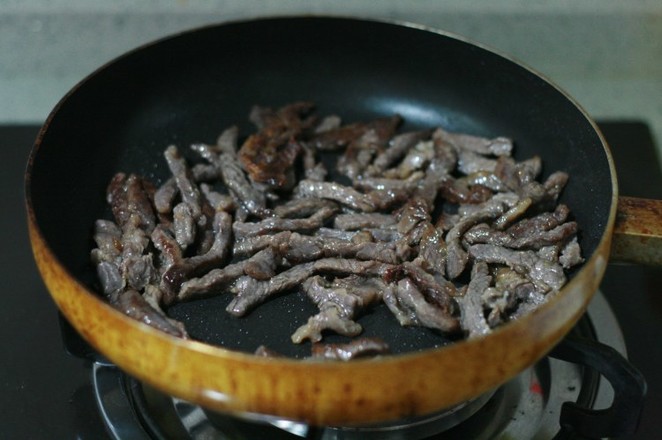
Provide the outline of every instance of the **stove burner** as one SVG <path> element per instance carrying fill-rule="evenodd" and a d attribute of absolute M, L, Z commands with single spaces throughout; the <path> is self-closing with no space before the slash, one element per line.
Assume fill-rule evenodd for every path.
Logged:
<path fill-rule="evenodd" d="M 564 402 L 574 402 L 582 408 L 607 408 L 613 399 L 613 392 L 593 369 L 548 356 L 494 391 L 445 411 L 428 416 L 386 424 L 355 427 L 314 427 L 298 422 L 257 414 L 228 415 L 210 412 L 196 405 L 164 394 L 127 376 L 111 364 L 96 363 L 93 370 L 95 390 L 100 408 L 109 430 L 116 439 L 164 439 L 219 440 L 263 438 L 280 439 L 352 440 L 357 439 L 413 440 L 510 438 L 515 439 L 552 439 L 570 438 L 569 431 L 560 427 Z M 623 342 L 614 316 L 600 293 L 589 307 L 589 311 L 572 331 L 570 336 L 605 341 L 624 354 Z"/>

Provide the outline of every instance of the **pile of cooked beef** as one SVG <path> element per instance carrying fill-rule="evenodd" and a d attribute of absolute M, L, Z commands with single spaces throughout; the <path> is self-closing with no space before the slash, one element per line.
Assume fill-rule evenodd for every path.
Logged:
<path fill-rule="evenodd" d="M 139 175 L 115 174 L 107 188 L 107 199 L 115 219 L 96 221 L 92 255 L 103 292 L 111 304 L 130 316 L 175 336 L 188 337 L 182 324 L 169 318 L 164 311 L 172 303 L 213 295 L 234 295 L 226 312 L 240 317 L 275 295 L 304 293 L 320 310 L 292 334 L 293 343 L 320 342 L 327 331 L 354 338 L 363 332 L 357 318 L 373 305 L 383 301 L 401 326 L 423 326 L 444 333 L 477 337 L 537 306 L 566 283 L 565 270 L 583 261 L 577 239 L 578 225 L 569 219 L 569 207 L 556 202 L 569 177 L 565 172 L 556 172 L 540 182 L 541 161 L 538 156 L 515 162 L 511 139 L 500 137 L 491 139 L 446 131 L 442 128 L 401 132 L 402 117 L 396 116 L 346 124 L 337 116 L 318 117 L 313 103 L 296 102 L 275 110 L 256 106 L 248 116 L 257 129 L 240 144 L 237 127 L 227 128 L 213 145 L 199 143 L 189 146 L 200 160 L 187 160 L 175 145 L 167 147 L 164 156 L 172 176 L 158 186 Z M 356 339 L 371 351 L 388 350 L 382 343 Z M 334 352 L 316 345 L 315 353 Z"/>

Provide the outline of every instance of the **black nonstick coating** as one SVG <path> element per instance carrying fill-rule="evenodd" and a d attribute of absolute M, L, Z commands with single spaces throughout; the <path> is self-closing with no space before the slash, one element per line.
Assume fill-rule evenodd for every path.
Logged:
<path fill-rule="evenodd" d="M 45 124 L 32 155 L 27 189 L 40 230 L 63 265 L 86 285 L 96 287 L 95 274 L 89 260 L 92 227 L 96 219 L 107 215 L 104 193 L 110 177 L 117 171 L 141 173 L 160 183 L 168 173 L 161 152 L 171 143 L 185 149 L 192 142 L 213 142 L 223 129 L 236 123 L 244 136 L 254 129 L 246 117 L 254 104 L 276 107 L 299 99 L 316 101 L 319 114 L 341 114 L 346 122 L 400 113 L 406 120 L 403 129 L 442 126 L 448 130 L 487 136 L 509 136 L 515 140 L 518 160 L 537 154 L 543 158 L 544 176 L 556 170 L 565 170 L 572 176 L 561 200 L 570 207 L 581 228 L 580 240 L 585 256 L 590 256 L 604 233 L 613 195 L 608 155 L 593 124 L 572 100 L 533 72 L 493 52 L 445 34 L 395 24 L 341 18 L 301 17 L 270 19 L 224 24 L 196 30 L 151 44 L 117 59 L 88 77 L 63 99 Z M 261 343 L 289 355 L 306 356 L 310 346 L 294 347 L 288 336 L 317 309 L 298 293 L 274 298 L 244 319 L 231 318 L 224 310 L 230 295 L 173 306 L 171 314 L 184 321 L 194 338 L 235 349 L 253 351 Z M 366 335 L 381 335 L 397 353 L 444 344 L 447 340 L 426 329 L 401 328 L 384 307 L 378 307 L 360 320 Z"/>

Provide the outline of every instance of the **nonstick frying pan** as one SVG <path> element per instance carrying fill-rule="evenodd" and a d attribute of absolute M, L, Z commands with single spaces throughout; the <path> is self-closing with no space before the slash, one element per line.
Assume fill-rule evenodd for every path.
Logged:
<path fill-rule="evenodd" d="M 54 109 L 39 134 L 29 161 L 26 184 L 29 230 L 35 258 L 48 289 L 64 315 L 91 345 L 126 372 L 162 391 L 219 411 L 267 414 L 324 425 L 361 424 L 428 414 L 473 398 L 500 385 L 542 357 L 572 328 L 597 288 L 608 260 L 618 201 L 614 167 L 607 146 L 595 124 L 571 98 L 531 70 L 499 54 L 461 38 L 415 26 L 344 18 L 314 17 L 284 17 L 221 24 L 190 31 L 141 47 L 103 66 L 71 90 Z M 106 304 L 95 291 L 96 279 L 90 260 L 91 232 L 95 219 L 107 216 L 104 193 L 111 176 L 117 171 L 136 172 L 161 182 L 168 173 L 161 153 L 170 143 L 185 147 L 194 142 L 213 142 L 223 129 L 236 123 L 244 135 L 253 129 L 246 116 L 254 104 L 276 107 L 297 100 L 314 100 L 321 114 L 340 114 L 347 122 L 400 114 L 407 121 L 402 129 L 442 126 L 448 130 L 493 137 L 503 135 L 515 139 L 517 158 L 542 156 L 545 175 L 557 170 L 567 171 L 572 177 L 562 197 L 581 226 L 580 240 L 586 260 L 563 290 L 533 313 L 497 329 L 488 336 L 467 341 L 450 341 L 423 329 L 402 328 L 380 307 L 360 320 L 368 335 L 381 335 L 392 345 L 394 355 L 345 363 L 289 359 L 260 358 L 249 354 L 260 344 L 299 358 L 310 348 L 296 348 L 288 337 L 315 309 L 296 294 L 274 298 L 244 319 L 230 318 L 224 311 L 227 295 L 179 305 L 169 312 L 183 320 L 196 340 L 178 340 L 131 319 Z M 623 217 L 623 230 L 636 223 Z"/>

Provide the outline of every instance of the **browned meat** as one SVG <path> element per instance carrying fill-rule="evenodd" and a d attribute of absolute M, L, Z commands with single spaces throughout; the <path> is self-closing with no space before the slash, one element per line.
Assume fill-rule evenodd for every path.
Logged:
<path fill-rule="evenodd" d="M 165 151 L 164 155 L 177 185 L 183 203 L 187 204 L 194 221 L 201 226 L 204 226 L 206 219 L 203 214 L 201 203 L 201 197 L 200 190 L 194 182 L 191 172 L 185 160 L 180 154 L 178 150 L 175 146 L 171 145 Z"/>
<path fill-rule="evenodd" d="M 140 177 L 132 174 L 128 176 L 123 173 L 117 173 L 113 178 L 110 183 L 107 190 L 107 200 L 112 210 L 116 222 L 123 231 L 127 228 L 139 228 L 148 233 L 152 230 L 155 225 L 155 218 L 150 199 L 145 187 L 145 181 Z"/>
<path fill-rule="evenodd" d="M 479 184 L 469 186 L 468 180 L 461 178 L 458 179 L 448 176 L 442 180 L 439 191 L 444 199 L 451 203 L 458 204 L 473 204 L 482 203 L 488 200 L 493 194 L 491 190 L 487 187 Z"/>
<path fill-rule="evenodd" d="M 230 284 L 234 283 L 237 279 L 245 274 L 244 268 L 248 265 L 255 264 L 262 265 L 269 264 L 264 261 L 276 258 L 272 248 L 268 247 L 249 258 L 235 263 L 229 264 L 221 268 L 212 269 L 203 276 L 190 279 L 180 283 L 180 287 L 178 293 L 178 300 L 187 300 L 196 296 L 201 296 L 224 292 Z"/>
<path fill-rule="evenodd" d="M 321 208 L 308 218 L 297 218 L 293 219 L 287 218 L 272 217 L 256 222 L 234 222 L 233 227 L 234 234 L 238 238 L 242 238 L 284 231 L 311 231 L 319 228 L 324 224 L 326 220 L 330 219 L 337 210 L 335 205 L 322 206 Z"/>
<path fill-rule="evenodd" d="M 314 276 L 305 281 L 302 287 L 308 296 L 318 307 L 320 312 L 310 318 L 306 324 L 298 328 L 292 336 L 292 342 L 300 343 L 307 339 L 313 342 L 319 342 L 322 338 L 322 332 L 329 330 L 345 336 L 358 336 L 362 331 L 362 327 L 353 320 L 365 308 L 381 300 L 381 292 L 385 285 L 380 279 L 352 276 L 329 283 L 319 276 Z"/>
<path fill-rule="evenodd" d="M 129 289 L 119 295 L 115 301 L 110 304 L 127 315 L 137 320 L 174 336 L 179 337 L 186 338 L 187 334 L 181 325 L 165 316 L 161 311 L 153 308 L 143 297 L 137 290 Z"/>
<path fill-rule="evenodd" d="M 454 279 L 461 275 L 467 264 L 469 256 L 461 244 L 461 238 L 468 229 L 477 224 L 485 221 L 493 219 L 501 215 L 505 209 L 504 203 L 495 197 L 481 205 L 479 209 L 461 218 L 450 230 L 447 234 L 445 239 L 447 247 L 447 264 L 446 273 L 449 279 Z"/>
<path fill-rule="evenodd" d="M 329 344 L 317 343 L 312 345 L 312 357 L 316 359 L 347 361 L 358 358 L 376 356 L 389 353 L 390 349 L 387 343 L 378 338 L 370 338 L 365 337 L 361 338 L 357 338 L 346 344 Z"/>
<path fill-rule="evenodd" d="M 478 244 L 471 246 L 468 250 L 469 254 L 476 259 L 488 263 L 493 263 L 504 264 L 519 272 L 524 272 L 541 292 L 558 291 L 566 283 L 566 277 L 562 268 L 559 264 L 540 257 L 534 251 L 517 251 L 508 249 L 503 247 L 485 244 Z"/>
<path fill-rule="evenodd" d="M 275 207 L 274 208 L 274 214 L 279 217 L 284 218 L 301 218 L 308 217 L 323 209 L 333 208 L 337 208 L 337 204 L 331 201 L 317 198 L 302 198 L 300 199 L 291 199 Z"/>
<path fill-rule="evenodd" d="M 460 307 L 462 328 L 468 333 L 469 338 L 473 338 L 486 335 L 491 331 L 486 319 L 483 308 L 483 295 L 490 285 L 492 280 L 486 263 L 481 261 L 474 264 L 472 270 L 471 279 L 465 294 L 457 298 L 458 303 Z"/>
<path fill-rule="evenodd" d="M 443 333 L 455 332 L 459 330 L 458 321 L 455 317 L 450 316 L 445 309 L 434 303 L 427 301 L 415 283 L 408 278 L 404 278 L 395 285 L 390 285 L 383 291 L 383 298 L 385 303 L 401 325 L 406 326 L 421 326 L 442 331 Z"/>
<path fill-rule="evenodd" d="M 344 153 L 338 160 L 336 166 L 339 172 L 352 179 L 356 178 L 362 174 L 370 164 L 375 156 L 383 150 L 388 142 L 393 136 L 397 128 L 402 123 L 402 118 L 396 115 L 394 117 L 378 119 L 366 124 L 366 130 L 361 133 L 361 135 L 351 141 L 346 148 Z"/>
<path fill-rule="evenodd" d="M 407 179 L 415 172 L 426 168 L 435 156 L 434 142 L 430 140 L 417 143 L 413 148 L 410 148 L 406 155 L 398 165 L 383 172 L 383 177 L 394 179 Z"/>
<path fill-rule="evenodd" d="M 431 129 L 404 133 L 395 136 L 389 141 L 386 149 L 377 155 L 372 163 L 368 168 L 366 174 L 370 176 L 380 175 L 394 163 L 405 155 L 416 145 L 420 142 L 429 138 L 432 132 Z"/>
<path fill-rule="evenodd" d="M 389 228 L 395 225 L 397 221 L 393 215 L 380 213 L 354 213 L 350 214 L 340 214 L 334 217 L 334 228 L 349 231 L 370 229 L 375 228 Z"/>
<path fill-rule="evenodd" d="M 307 236 L 296 233 L 292 233 L 287 241 L 281 241 L 277 247 L 280 253 L 291 263 L 295 264 L 307 261 L 311 261 L 323 258 L 355 258 L 359 260 L 372 260 L 386 263 L 395 264 L 400 262 L 396 254 L 395 247 L 392 243 L 370 242 L 364 242 L 356 243 L 351 241 L 335 238 L 316 236 Z"/>
<path fill-rule="evenodd" d="M 266 199 L 264 193 L 259 191 L 251 185 L 243 171 L 235 153 L 232 151 L 224 151 L 219 154 L 213 147 L 201 144 L 194 146 L 197 152 L 217 168 L 221 175 L 223 183 L 235 200 L 237 204 L 241 206 L 248 212 L 262 218 L 272 215 L 266 208 Z"/>
<path fill-rule="evenodd" d="M 443 238 L 443 231 L 429 223 L 425 223 L 419 245 L 418 255 L 414 261 L 418 265 L 428 272 L 436 276 L 444 277 L 447 263 L 447 249 L 446 244 Z"/>
<path fill-rule="evenodd" d="M 307 102 L 297 102 L 283 107 L 275 112 L 268 109 L 257 108 L 252 112 L 253 120 L 259 128 L 258 132 L 248 137 L 239 150 L 238 157 L 243 167 L 248 173 L 252 181 L 263 184 L 279 189 L 286 188 L 292 182 L 293 164 L 303 149 L 297 139 L 303 130 L 310 127 L 315 119 L 305 119 L 314 108 L 314 104 Z"/>
<path fill-rule="evenodd" d="M 255 350 L 254 355 L 260 357 L 264 357 L 277 358 L 282 357 L 284 356 L 280 353 L 264 345 L 261 345 Z"/>
<path fill-rule="evenodd" d="M 163 154 L 171 174 L 158 189 L 143 177 L 118 173 L 108 185 L 107 196 L 115 221 L 98 221 L 94 233 L 95 248 L 91 252 L 103 293 L 130 316 L 168 332 L 185 336 L 182 325 L 168 318 L 161 307 L 207 295 L 234 294 L 226 312 L 240 317 L 274 296 L 303 290 L 320 310 L 292 335 L 293 342 L 320 341 L 327 331 L 354 338 L 363 330 L 355 320 L 370 305 L 383 301 L 402 325 L 426 326 L 444 333 L 466 332 L 472 338 L 536 308 L 550 292 L 558 291 L 566 281 L 564 270 L 583 262 L 577 238 L 578 224 L 568 220 L 569 208 L 556 203 L 568 180 L 566 172 L 556 172 L 540 182 L 542 163 L 538 156 L 518 163 L 512 156 L 512 140 L 449 132 L 439 128 L 396 134 L 402 118 L 396 115 L 366 122 L 342 125 L 339 116 L 318 117 L 311 102 L 296 102 L 277 109 L 254 106 L 249 117 L 257 128 L 238 149 L 239 131 L 235 125 L 222 132 L 214 145 L 198 143 L 191 145 L 199 163 L 185 159 L 174 145 L 167 148 Z M 356 346 L 331 348 L 333 358 L 359 356 L 365 348 L 360 339 Z"/>
<path fill-rule="evenodd" d="M 235 298 L 230 302 L 226 309 L 231 314 L 237 316 L 243 316 L 251 309 L 264 301 L 271 296 L 294 288 L 300 285 L 315 272 L 315 263 L 302 263 L 278 274 L 267 280 L 261 281 L 249 276 L 241 276 L 232 286 L 231 291 L 235 294 Z"/>
<path fill-rule="evenodd" d="M 487 156 L 491 155 L 496 156 L 510 156 L 513 148 L 513 144 L 511 139 L 504 137 L 499 137 L 491 139 L 462 133 L 452 133 L 439 128 L 434 135 L 443 139 L 458 149 L 469 151 L 482 155 Z"/>

